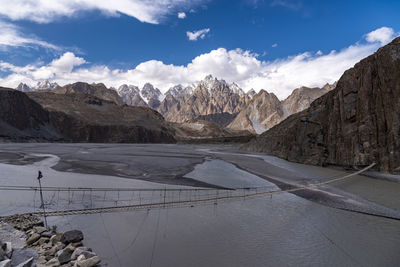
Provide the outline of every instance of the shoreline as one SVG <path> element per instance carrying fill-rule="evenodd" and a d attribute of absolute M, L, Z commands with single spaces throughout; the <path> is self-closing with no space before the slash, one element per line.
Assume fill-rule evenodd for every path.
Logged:
<path fill-rule="evenodd" d="M 84 238 L 83 232 L 76 230 L 71 230 L 64 232 L 57 232 L 57 226 L 45 228 L 42 220 L 36 216 L 27 214 L 23 215 L 17 214 L 0 218 L 0 266 L 43 267 L 47 266 L 56 267 L 60 266 L 67 267 L 86 267 L 99 266 L 101 259 L 91 249 L 84 246 L 82 242 Z"/>

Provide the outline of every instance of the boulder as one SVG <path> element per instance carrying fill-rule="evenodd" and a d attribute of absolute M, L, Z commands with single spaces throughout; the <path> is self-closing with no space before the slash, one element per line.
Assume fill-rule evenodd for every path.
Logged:
<path fill-rule="evenodd" d="M 35 266 L 34 264 L 34 260 L 36 260 L 32 257 L 27 260 L 17 265 L 16 267 L 28 267 Z"/>
<path fill-rule="evenodd" d="M 53 235 L 53 233 L 49 231 L 44 232 L 40 233 L 41 237 L 51 238 Z"/>
<path fill-rule="evenodd" d="M 77 261 L 82 261 L 86 259 L 85 255 L 81 254 L 83 255 L 80 255 L 77 259 Z"/>
<path fill-rule="evenodd" d="M 79 247 L 77 248 L 76 248 L 71 257 L 71 259 L 75 260 L 76 259 L 80 257 L 78 256 L 84 255 L 86 259 L 87 258 L 90 258 L 95 256 L 97 255 L 88 248 L 86 247 Z"/>
<path fill-rule="evenodd" d="M 48 261 L 45 265 L 45 266 L 52 267 L 56 267 L 60 266 L 60 263 L 57 258 L 52 258 L 52 259 Z"/>
<path fill-rule="evenodd" d="M 7 257 L 10 258 L 11 258 L 13 250 L 12 245 L 12 243 L 10 242 L 5 242 L 3 246 L 3 250 L 5 251 Z"/>
<path fill-rule="evenodd" d="M 5 259 L 7 260 L 0 261 L 0 267 L 11 267 L 11 260 L 9 259 Z"/>
<path fill-rule="evenodd" d="M 54 245 L 58 242 L 60 242 L 63 235 L 63 233 L 58 233 L 56 234 L 52 236 L 51 235 L 50 241 L 52 244 L 53 245 Z"/>
<path fill-rule="evenodd" d="M 101 261 L 99 257 L 97 256 L 91 258 L 79 261 L 76 261 L 74 267 L 92 267 L 100 263 Z"/>
<path fill-rule="evenodd" d="M 65 244 L 73 243 L 78 242 L 79 242 L 84 239 L 83 234 L 81 231 L 77 230 L 72 230 L 64 233 L 61 238 L 61 242 Z"/>
<path fill-rule="evenodd" d="M 47 231 L 47 228 L 41 226 L 37 226 L 32 229 L 37 233 L 40 234 Z"/>
<path fill-rule="evenodd" d="M 12 254 L 12 258 L 11 258 L 13 266 L 15 266 L 24 263 L 29 262 L 30 259 L 33 258 L 33 260 L 31 264 L 36 264 L 37 261 L 39 256 L 38 255 L 35 250 L 29 249 L 14 249 L 13 253 Z M 28 266 L 30 265 L 26 265 L 24 266 Z"/>
<path fill-rule="evenodd" d="M 67 246 L 67 247 L 62 250 L 61 250 L 57 253 L 58 259 L 60 263 L 61 264 L 68 263 L 71 259 L 71 257 L 74 251 L 72 247 L 71 246 Z"/>
<path fill-rule="evenodd" d="M 2 249 L 4 248 L 0 248 L 0 261 L 7 259 L 6 252 Z"/>
<path fill-rule="evenodd" d="M 28 246 L 31 245 L 40 239 L 40 235 L 36 233 L 33 233 L 27 240 L 26 242 Z"/>
<path fill-rule="evenodd" d="M 63 249 L 66 246 L 63 243 L 59 242 L 57 242 L 53 247 L 45 252 L 44 255 L 48 257 L 49 255 L 50 257 L 55 255 L 58 251 Z"/>
<path fill-rule="evenodd" d="M 41 237 L 37 242 L 38 245 L 42 245 L 48 242 L 49 242 L 49 238 L 45 237 Z"/>

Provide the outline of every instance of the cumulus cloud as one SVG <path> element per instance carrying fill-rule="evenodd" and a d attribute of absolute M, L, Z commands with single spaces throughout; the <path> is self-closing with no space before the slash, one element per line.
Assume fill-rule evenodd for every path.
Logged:
<path fill-rule="evenodd" d="M 274 48 L 278 47 L 278 45 L 279 44 L 275 43 L 271 46 Z"/>
<path fill-rule="evenodd" d="M 178 14 L 178 18 L 181 19 L 187 18 L 186 17 L 186 13 L 184 12 L 179 12 Z"/>
<path fill-rule="evenodd" d="M 192 31 L 194 32 L 187 31 L 186 34 L 189 40 L 193 41 L 197 41 L 199 37 L 200 38 L 203 39 L 207 36 L 205 35 L 210 32 L 210 30 L 209 28 L 205 28 L 197 31 Z"/>
<path fill-rule="evenodd" d="M 383 44 L 379 41 L 368 41 L 368 33 L 365 37 L 367 41 L 362 41 L 344 48 L 339 51 L 334 50 L 324 54 L 322 51 L 312 52 L 306 52 L 296 55 L 272 61 L 263 61 L 259 59 L 258 55 L 241 49 L 230 50 L 219 48 L 195 57 L 188 65 L 169 65 L 157 60 L 152 60 L 141 63 L 134 68 L 126 70 L 118 69 L 111 69 L 104 65 L 99 66 L 86 64 L 85 60 L 69 52 L 45 65 L 29 65 L 21 67 L 4 62 L 0 62 L 0 71 L 12 73 L 0 79 L 0 86 L 16 87 L 21 81 L 33 85 L 39 80 L 49 79 L 62 85 L 78 81 L 93 82 L 102 82 L 109 86 L 117 87 L 123 83 L 142 86 L 148 81 L 159 88 L 164 92 L 170 87 L 177 84 L 190 84 L 203 79 L 206 75 L 211 74 L 228 82 L 235 82 L 245 90 L 253 88 L 257 91 L 264 89 L 275 94 L 281 99 L 285 98 L 296 88 L 303 86 L 322 86 L 327 82 L 332 83 L 339 79 L 343 72 L 365 57 L 373 53 Z"/>
<path fill-rule="evenodd" d="M 380 28 L 375 30 L 371 32 L 366 35 L 366 40 L 369 42 L 378 42 L 382 45 L 384 45 L 388 43 L 393 39 L 395 34 L 393 29 L 391 28 L 386 27 L 382 27 Z"/>
<path fill-rule="evenodd" d="M 86 63 L 86 62 L 83 58 L 75 56 L 72 52 L 67 52 L 58 58 L 43 66 L 33 65 L 29 65 L 22 67 L 15 66 L 12 64 L 4 62 L 0 62 L 0 71 L 11 72 L 13 73 L 6 77 L 3 81 L 5 85 L 14 85 L 20 82 L 25 82 L 33 84 L 33 81 L 38 81 L 46 79 L 57 79 L 70 75 L 73 71 L 74 67 L 79 66 Z M 84 78 L 81 76 L 82 80 Z"/>
<path fill-rule="evenodd" d="M 114 1 L 106 0 L 43 0 L 0 0 L 0 16 L 6 17 L 12 20 L 29 20 L 41 23 L 47 23 L 58 19 L 63 16 L 70 17 L 75 16 L 80 12 L 85 11 L 98 10 L 110 16 L 117 16 L 121 13 L 135 18 L 142 22 L 157 24 L 164 16 L 169 14 L 180 7 L 189 8 L 205 1 L 203 0 L 112 0 Z"/>
<path fill-rule="evenodd" d="M 57 50 L 59 49 L 59 47 L 50 43 L 44 41 L 34 35 L 28 36 L 22 32 L 20 28 L 10 23 L 5 22 L 0 20 L 0 46 L 5 47 L 38 47 L 38 46 L 50 49 Z"/>

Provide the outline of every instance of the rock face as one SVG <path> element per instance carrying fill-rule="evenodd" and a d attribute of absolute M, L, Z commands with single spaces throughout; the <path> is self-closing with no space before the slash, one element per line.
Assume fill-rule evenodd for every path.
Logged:
<path fill-rule="evenodd" d="M 51 124 L 49 112 L 44 109 L 37 103 L 29 98 L 25 93 L 12 89 L 0 87 L 0 139 L 5 139 L 13 141 L 22 141 L 32 139 L 55 141 L 63 139 L 63 135 Z"/>
<path fill-rule="evenodd" d="M 308 109 L 291 116 L 281 123 L 263 134 L 248 144 L 246 148 L 256 151 L 269 153 L 292 161 L 310 164 L 321 165 L 328 164 L 346 166 L 364 166 L 375 162 L 379 170 L 387 172 L 398 172 L 400 164 L 400 38 L 396 38 L 391 43 L 380 49 L 374 54 L 362 60 L 353 67 L 345 72 L 338 82 L 336 88 L 314 101 Z"/>
<path fill-rule="evenodd" d="M 162 100 L 164 96 L 158 88 L 154 88 L 153 84 L 146 83 L 141 90 L 137 86 L 131 85 L 127 85 L 125 84 L 120 86 L 117 90 L 118 93 L 124 103 L 131 106 L 142 106 L 149 107 L 155 110 L 159 107 Z"/>
<path fill-rule="evenodd" d="M 249 102 L 249 98 L 237 85 L 233 84 L 230 86 L 223 80 L 219 80 L 210 75 L 199 83 L 192 93 L 180 95 L 180 97 L 170 94 L 162 101 L 158 110 L 168 121 L 177 122 L 183 122 L 187 120 L 193 119 L 213 114 L 213 121 L 217 122 L 220 120 L 217 115 L 226 113 L 231 114 L 236 114 Z"/>
<path fill-rule="evenodd" d="M 143 98 L 147 103 L 149 107 L 155 110 L 159 107 L 162 99 L 163 99 L 163 95 L 159 89 L 158 88 L 154 88 L 152 84 L 148 83 L 146 83 L 143 87 L 141 91 L 141 94 Z"/>
<path fill-rule="evenodd" d="M 62 87 L 58 87 L 53 90 L 54 93 L 59 94 L 73 94 L 77 93 L 94 96 L 101 99 L 113 102 L 118 105 L 123 105 L 123 102 L 118 94 L 115 90 L 109 89 L 102 83 L 94 84 L 90 84 L 82 82 L 78 82 L 73 84 L 69 84 Z"/>
<path fill-rule="evenodd" d="M 160 114 L 150 108 L 140 107 L 135 107 L 124 105 L 118 105 L 114 102 L 101 99 L 89 94 L 77 93 L 72 93 L 64 94 L 49 92 L 31 92 L 27 95 L 32 99 L 37 102 L 45 109 L 49 111 L 50 124 L 55 128 L 68 140 L 76 142 L 101 142 L 158 143 L 169 143 L 175 141 L 169 125 Z"/>
<path fill-rule="evenodd" d="M 140 91 L 138 87 L 133 85 L 129 85 L 123 84 L 125 85 L 122 85 L 116 90 L 119 95 L 124 103 L 128 105 L 135 106 L 147 106 L 147 105 L 144 100 L 140 97 Z"/>
<path fill-rule="evenodd" d="M 34 141 L 95 142 L 119 142 L 146 143 L 151 142 L 166 143 L 175 142 L 172 129 L 159 113 L 151 109 L 142 107 L 121 106 L 112 101 L 103 100 L 88 93 L 92 88 L 84 93 L 72 92 L 73 89 L 59 87 L 54 90 L 65 90 L 61 92 L 40 91 L 25 93 L 12 89 L 0 88 L 0 139 L 12 141 Z M 112 94 L 106 98 L 114 99 Z M 85 86 L 82 88 L 91 88 Z"/>
<path fill-rule="evenodd" d="M 165 96 L 172 95 L 175 99 L 183 98 L 188 95 L 190 95 L 193 91 L 194 90 L 193 86 L 189 86 L 185 87 L 180 84 L 169 89 L 165 94 Z"/>
<path fill-rule="evenodd" d="M 317 87 L 313 88 L 305 87 L 301 87 L 294 90 L 289 97 L 288 97 L 282 102 L 283 108 L 289 115 L 297 113 L 308 108 L 313 101 L 318 98 L 325 94 L 336 87 L 336 83 L 332 84 L 333 85 L 327 84 L 321 88 Z"/>
<path fill-rule="evenodd" d="M 243 130 L 243 129 L 259 134 L 265 131 L 269 128 L 279 123 L 284 117 L 284 113 L 282 108 L 281 103 L 277 97 L 273 93 L 269 93 L 263 90 L 262 89 L 259 93 L 254 96 L 250 102 L 236 117 L 228 126 L 228 128 L 236 130 Z"/>
<path fill-rule="evenodd" d="M 261 90 L 258 94 L 254 94 L 254 90 L 247 93 L 248 95 L 252 95 L 251 101 L 249 103 L 234 119 L 227 127 L 234 130 L 247 130 L 253 133 L 260 134 L 278 124 L 290 115 L 301 111 L 309 107 L 312 102 L 316 99 L 334 88 L 335 84 L 331 85 L 327 84 L 322 88 L 313 88 L 303 87 L 295 89 L 290 96 L 283 101 L 280 101 L 273 93 L 269 93 L 263 90 Z"/>

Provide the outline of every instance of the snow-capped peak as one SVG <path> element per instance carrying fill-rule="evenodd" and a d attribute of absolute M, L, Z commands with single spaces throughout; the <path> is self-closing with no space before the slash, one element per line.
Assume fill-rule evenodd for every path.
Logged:
<path fill-rule="evenodd" d="M 17 90 L 24 92 L 28 92 L 32 91 L 32 88 L 26 84 L 24 83 L 20 83 L 16 89 Z"/>
<path fill-rule="evenodd" d="M 169 89 L 168 90 L 165 94 L 166 97 L 169 93 L 170 94 L 176 98 L 184 97 L 185 96 L 192 93 L 193 91 L 193 86 L 189 86 L 191 85 L 184 87 L 183 85 L 179 84 L 174 86 Z"/>
<path fill-rule="evenodd" d="M 122 85 L 116 90 L 120 95 L 123 94 L 138 94 L 140 90 L 139 89 L 137 86 L 124 84 Z"/>
<path fill-rule="evenodd" d="M 141 91 L 140 90 L 141 96 L 145 101 L 149 101 L 151 99 L 157 99 L 161 102 L 164 98 L 164 96 L 158 88 L 154 88 L 154 87 L 152 84 L 148 83 L 146 83 L 143 87 Z"/>
<path fill-rule="evenodd" d="M 56 82 L 52 83 L 48 80 L 44 80 L 39 82 L 38 82 L 36 86 L 33 88 L 36 90 L 51 90 L 55 89 L 58 85 Z"/>
<path fill-rule="evenodd" d="M 241 96 L 243 96 L 245 94 L 243 90 L 235 83 L 232 83 L 229 87 L 233 92 L 240 95 Z"/>
<path fill-rule="evenodd" d="M 200 86 L 207 89 L 210 92 L 216 88 L 222 85 L 228 86 L 227 85 L 225 81 L 226 80 L 218 80 L 215 76 L 215 79 L 211 74 L 209 75 L 208 75 L 201 81 L 199 83 Z"/>

